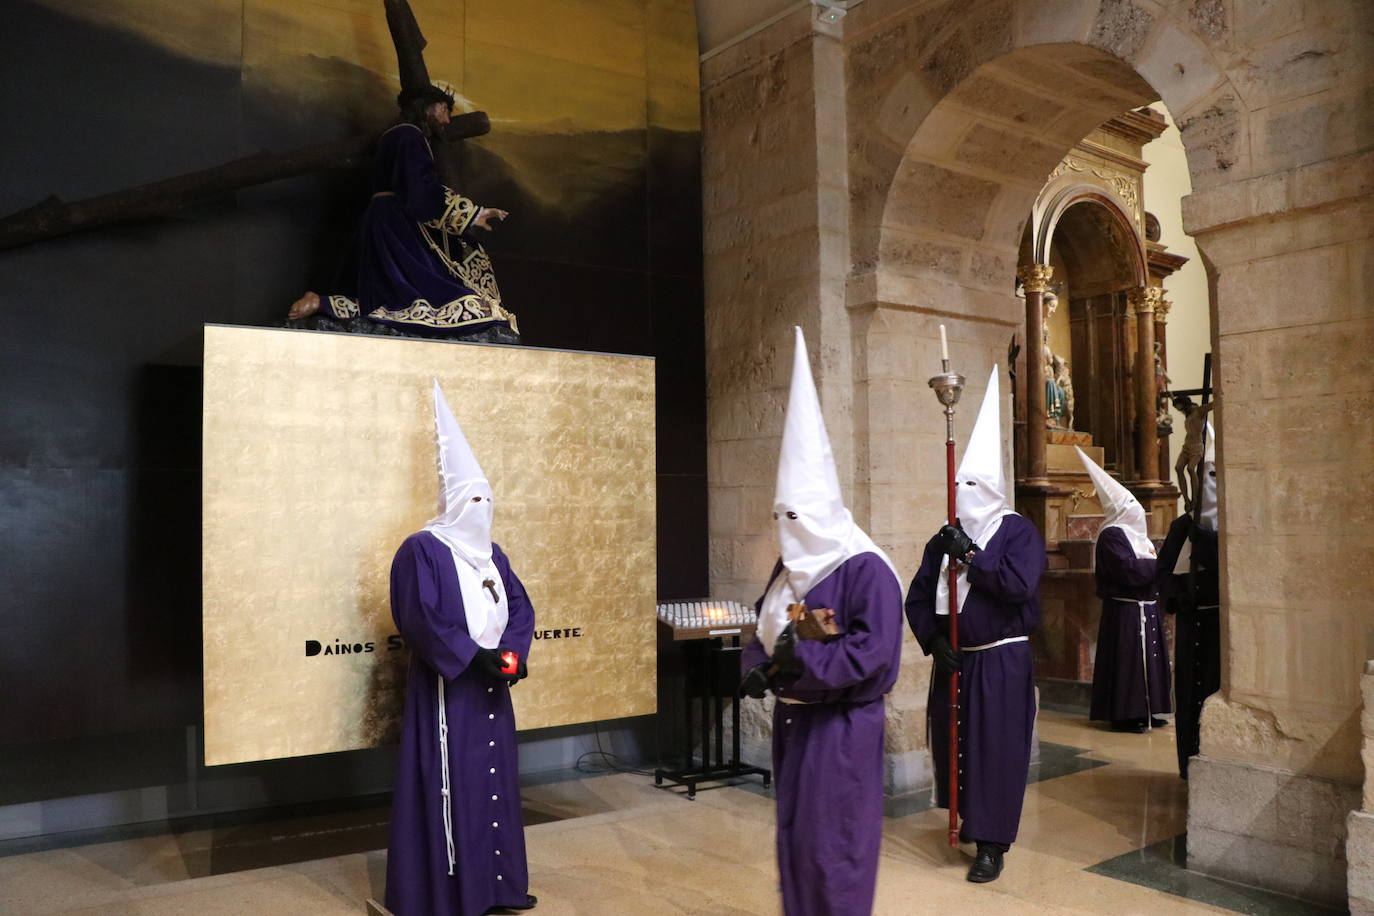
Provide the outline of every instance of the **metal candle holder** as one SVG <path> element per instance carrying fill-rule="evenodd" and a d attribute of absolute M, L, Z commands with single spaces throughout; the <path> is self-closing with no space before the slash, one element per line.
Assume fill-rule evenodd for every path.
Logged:
<path fill-rule="evenodd" d="M 947 423 L 947 441 L 954 441 L 953 427 L 955 408 L 959 401 L 965 382 L 964 376 L 951 372 L 949 359 L 942 359 L 942 373 L 929 379 L 928 384 L 934 391 L 941 405 L 943 405 Z"/>
<path fill-rule="evenodd" d="M 946 441 L 947 522 L 951 525 L 956 523 L 954 414 L 965 382 L 964 377 L 951 371 L 949 358 L 942 358 L 942 373 L 929 379 L 928 384 L 934 391 L 944 410 L 947 432 Z M 949 821 L 948 841 L 951 848 L 958 846 L 959 762 L 958 748 L 959 688 L 959 675 L 957 671 L 949 677 L 949 720 L 948 787 Z M 948 568 L 949 590 L 949 634 L 951 646 L 957 650 L 959 645 L 958 626 L 958 604 L 956 563 L 951 561 Z M 941 326 L 942 350 L 947 351 L 944 339 L 944 327 Z"/>

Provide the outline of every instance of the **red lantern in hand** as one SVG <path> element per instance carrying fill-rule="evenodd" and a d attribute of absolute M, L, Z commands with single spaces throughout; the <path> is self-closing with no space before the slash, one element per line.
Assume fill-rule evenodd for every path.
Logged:
<path fill-rule="evenodd" d="M 519 658 L 518 654 L 509 650 L 500 653 L 502 664 L 501 671 L 503 674 L 514 675 L 518 673 Z"/>

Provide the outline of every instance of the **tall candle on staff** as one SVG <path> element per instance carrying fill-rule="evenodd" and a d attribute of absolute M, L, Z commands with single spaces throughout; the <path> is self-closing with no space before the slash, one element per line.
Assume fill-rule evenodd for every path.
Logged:
<path fill-rule="evenodd" d="M 946 450 L 947 514 L 948 523 L 952 525 L 956 523 L 956 503 L 954 419 L 955 409 L 964 384 L 964 377 L 951 371 L 945 326 L 940 324 L 942 372 L 927 382 L 936 394 L 946 418 Z M 948 840 L 951 847 L 958 846 L 958 719 L 959 675 L 957 671 L 949 677 L 949 754 L 948 765 L 949 829 Z M 951 561 L 948 569 L 950 645 L 957 650 L 959 645 L 957 575 L 955 563 Z"/>

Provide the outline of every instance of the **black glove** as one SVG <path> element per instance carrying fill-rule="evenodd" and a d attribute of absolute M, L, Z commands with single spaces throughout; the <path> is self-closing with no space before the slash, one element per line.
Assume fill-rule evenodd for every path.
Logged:
<path fill-rule="evenodd" d="M 512 682 L 518 679 L 518 674 L 508 674 L 502 671 L 503 663 L 500 656 L 500 651 L 496 649 L 479 648 L 473 659 L 473 664 L 485 675 L 493 679 L 508 682 Z"/>
<path fill-rule="evenodd" d="M 938 672 L 944 676 L 948 676 L 959 672 L 961 667 L 962 651 L 953 648 L 947 637 L 942 633 L 937 633 L 932 639 L 931 654 Z"/>
<path fill-rule="evenodd" d="M 779 673 L 797 675 L 803 674 L 804 666 L 797 654 L 798 638 L 795 623 L 789 623 L 778 636 L 773 647 L 772 661 L 779 669 Z"/>
<path fill-rule="evenodd" d="M 956 519 L 956 525 L 947 524 L 941 528 L 938 535 L 940 539 L 942 551 L 953 559 L 963 561 L 970 552 L 976 552 L 980 549 L 963 529 Z"/>
<path fill-rule="evenodd" d="M 743 697 L 749 697 L 757 699 L 763 699 L 768 685 L 767 670 L 769 666 L 766 662 L 752 667 L 744 676 L 738 688 L 738 696 Z"/>

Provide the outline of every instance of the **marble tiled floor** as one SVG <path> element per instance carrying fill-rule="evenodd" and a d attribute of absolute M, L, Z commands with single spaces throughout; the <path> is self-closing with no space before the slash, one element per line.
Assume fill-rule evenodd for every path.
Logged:
<path fill-rule="evenodd" d="M 1101 913 L 1124 914 L 1310 912 L 1305 906 L 1264 898 L 1200 893 L 1193 896 L 1226 902 L 1228 909 L 1143 886 L 1133 874 L 1133 852 L 1164 849 L 1185 828 L 1185 784 L 1176 777 L 1172 728 L 1142 736 L 1112 734 L 1064 712 L 1041 712 L 1041 740 L 1084 750 L 1080 757 L 1106 765 L 1054 767 L 1028 788 L 1021 834 L 999 882 L 979 886 L 964 881 L 968 853 L 945 846 L 945 812 L 925 809 L 887 818 L 875 913 L 885 916 L 923 912 L 999 914 Z M 541 916 L 609 916 L 615 914 L 730 916 L 770 916 L 779 912 L 773 856 L 773 803 L 757 791 L 728 787 L 702 791 L 694 802 L 653 787 L 651 779 L 626 773 L 545 783 L 525 789 L 532 890 L 539 895 Z M 368 896 L 382 897 L 384 849 L 234 871 L 231 850 L 252 847 L 248 840 L 235 844 L 223 828 L 76 846 L 0 858 L 0 909 L 2 913 L 167 916 L 174 914 L 360 914 Z M 301 847 L 291 832 L 364 831 L 351 837 L 384 843 L 385 809 L 368 809 L 343 818 L 236 829 L 268 850 Z"/>

